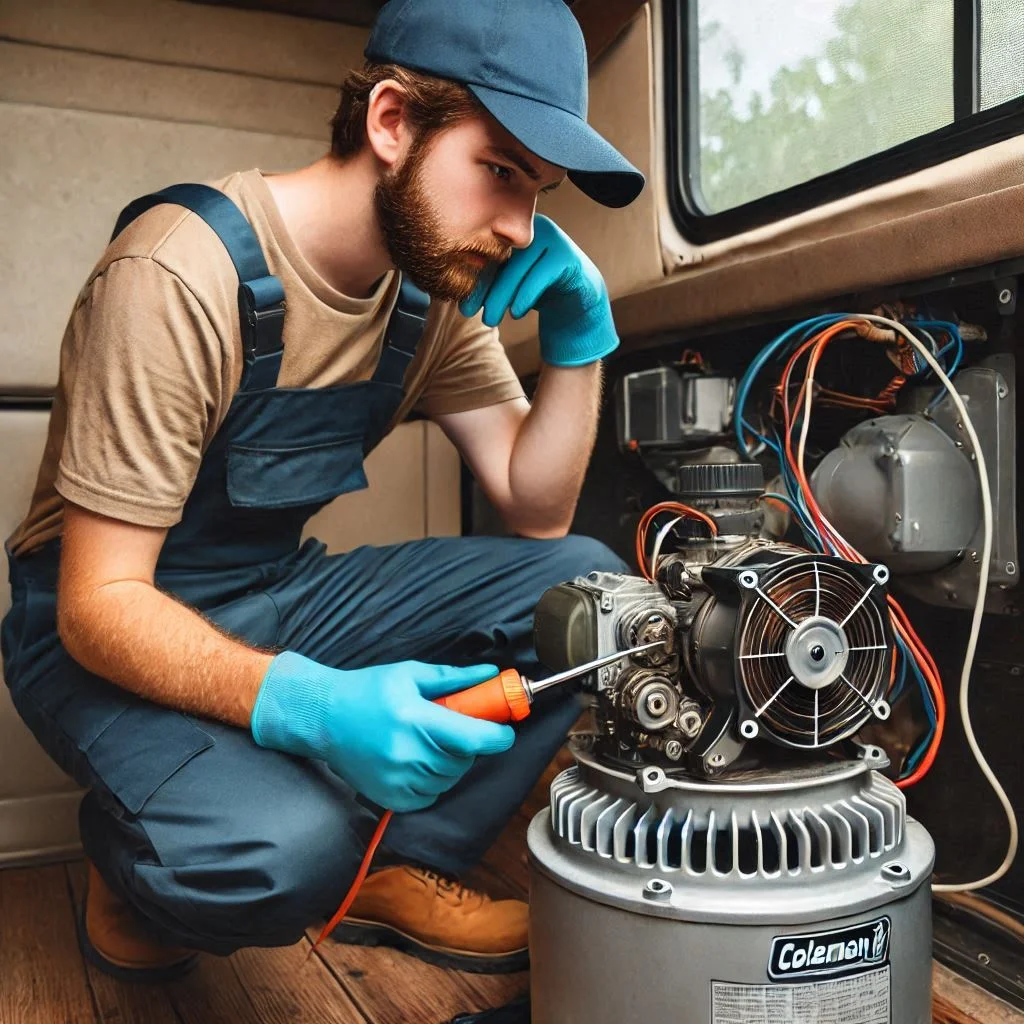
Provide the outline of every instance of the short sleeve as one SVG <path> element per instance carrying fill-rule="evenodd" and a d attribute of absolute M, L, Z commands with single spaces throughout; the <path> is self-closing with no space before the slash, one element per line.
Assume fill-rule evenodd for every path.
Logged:
<path fill-rule="evenodd" d="M 72 317 L 69 343 L 62 349 L 61 382 L 67 407 L 66 434 L 55 481 L 56 490 L 67 500 L 101 514 L 141 525 L 167 527 L 177 523 L 196 476 L 205 447 L 225 406 L 225 345 L 197 298 L 179 277 L 151 258 L 127 257 L 115 261 L 93 280 Z"/>
<path fill-rule="evenodd" d="M 500 341 L 497 329 L 485 326 L 479 316 L 469 319 L 463 318 L 454 306 L 445 311 L 439 325 L 441 352 L 415 407 L 417 411 L 428 416 L 466 411 L 524 397 L 524 391 Z"/>

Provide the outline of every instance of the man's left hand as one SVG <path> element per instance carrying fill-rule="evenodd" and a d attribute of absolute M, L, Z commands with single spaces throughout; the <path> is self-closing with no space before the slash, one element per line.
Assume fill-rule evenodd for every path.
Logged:
<path fill-rule="evenodd" d="M 496 327 L 508 311 L 517 320 L 534 308 L 538 311 L 542 361 L 555 366 L 579 366 L 595 362 L 611 352 L 620 344 L 612 318 L 606 285 L 595 265 L 555 223 L 539 213 L 534 218 L 534 236 L 530 246 L 515 251 L 505 264 L 485 268 L 472 294 L 460 304 L 460 312 L 469 318 L 483 308 L 483 323 Z"/>

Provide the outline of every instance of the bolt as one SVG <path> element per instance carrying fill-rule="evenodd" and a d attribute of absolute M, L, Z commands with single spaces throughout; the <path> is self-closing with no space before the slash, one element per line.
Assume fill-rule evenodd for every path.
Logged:
<path fill-rule="evenodd" d="M 667 701 L 663 694 L 659 693 L 651 693 L 646 700 L 646 710 L 652 715 L 658 716 L 664 713 L 667 708 Z"/>
<path fill-rule="evenodd" d="M 674 761 L 678 761 L 682 756 L 684 748 L 681 742 L 677 740 L 670 740 L 665 745 L 664 752 L 667 758 Z"/>
<path fill-rule="evenodd" d="M 692 737 L 696 735 L 700 729 L 702 722 L 699 712 L 689 711 L 682 715 L 679 719 L 677 724 L 680 730 L 688 737 Z"/>
<path fill-rule="evenodd" d="M 725 758 L 722 753 L 715 753 L 709 760 L 709 764 L 716 767 L 720 766 L 724 764 Z"/>
<path fill-rule="evenodd" d="M 902 514 L 897 512 L 896 514 L 895 512 L 895 521 L 897 524 L 902 522 L 903 519 Z"/>
<path fill-rule="evenodd" d="M 997 398 L 1001 399 L 1005 399 L 1008 394 L 1008 389 L 1002 385 L 997 388 Z"/>
<path fill-rule="evenodd" d="M 1009 305 L 1013 299 L 1013 294 L 1010 288 L 1004 288 L 999 292 L 998 299 L 1000 305 Z"/>
<path fill-rule="evenodd" d="M 991 963 L 991 959 L 989 955 L 983 952 L 977 953 L 977 959 L 982 965 L 987 966 Z"/>
<path fill-rule="evenodd" d="M 1010 561 L 1005 564 L 1005 570 L 1008 575 L 1015 575 L 1016 571 L 1016 567 L 1014 562 Z"/>

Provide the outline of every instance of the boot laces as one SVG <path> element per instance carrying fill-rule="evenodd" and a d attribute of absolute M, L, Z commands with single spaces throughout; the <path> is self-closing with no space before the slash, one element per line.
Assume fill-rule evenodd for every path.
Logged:
<path fill-rule="evenodd" d="M 432 870 L 424 869 L 420 872 L 425 878 L 433 882 L 438 892 L 446 901 L 456 904 L 462 904 L 468 902 L 475 902 L 482 903 L 487 899 L 481 894 L 457 881 Z"/>

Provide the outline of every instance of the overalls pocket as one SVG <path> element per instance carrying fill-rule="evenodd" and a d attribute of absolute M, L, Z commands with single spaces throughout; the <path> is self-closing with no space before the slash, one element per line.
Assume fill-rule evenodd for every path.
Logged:
<path fill-rule="evenodd" d="M 142 702 L 129 704 L 83 751 L 97 782 L 107 789 L 130 814 L 137 815 L 160 787 L 193 758 L 214 745 L 214 739 L 185 715 L 158 705 Z"/>
<path fill-rule="evenodd" d="M 366 488 L 368 483 L 363 466 L 363 437 L 359 435 L 311 445 L 291 447 L 276 447 L 229 443 L 227 455 L 227 494 L 232 506 L 240 508 L 283 508 L 324 503 L 339 495 Z"/>

